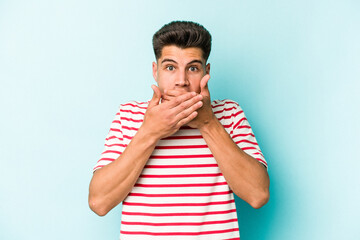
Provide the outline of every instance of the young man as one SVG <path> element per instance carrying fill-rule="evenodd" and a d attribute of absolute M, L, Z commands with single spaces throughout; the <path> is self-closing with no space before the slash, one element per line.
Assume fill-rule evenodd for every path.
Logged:
<path fill-rule="evenodd" d="M 210 66 L 207 62 L 211 47 L 211 36 L 205 28 L 197 23 L 175 21 L 164 26 L 153 36 L 153 43 L 156 60 L 153 64 L 153 76 L 158 86 L 151 85 L 154 93 L 150 102 L 132 102 L 120 105 L 105 142 L 105 149 L 95 167 L 89 190 L 89 204 L 91 209 L 101 217 L 123 201 L 121 229 L 121 239 L 239 239 L 237 216 L 233 193 L 247 202 L 254 208 L 261 208 L 269 199 L 269 178 L 267 172 L 267 165 L 244 113 L 236 102 L 229 100 L 215 101 L 211 102 L 208 86 Z"/>

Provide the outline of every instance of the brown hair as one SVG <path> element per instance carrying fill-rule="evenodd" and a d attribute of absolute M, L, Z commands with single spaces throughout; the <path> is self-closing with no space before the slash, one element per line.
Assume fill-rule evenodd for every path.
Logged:
<path fill-rule="evenodd" d="M 164 46 L 174 45 L 181 48 L 197 47 L 201 49 L 203 53 L 203 57 L 206 62 L 210 54 L 211 48 L 211 36 L 209 32 L 201 25 L 197 23 L 189 21 L 172 21 L 164 26 L 156 32 L 153 36 L 153 46 L 156 59 L 159 59 L 161 56 L 162 50 Z"/>

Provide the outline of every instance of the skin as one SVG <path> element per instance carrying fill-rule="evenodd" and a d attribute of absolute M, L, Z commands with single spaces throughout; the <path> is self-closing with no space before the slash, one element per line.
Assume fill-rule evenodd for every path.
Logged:
<path fill-rule="evenodd" d="M 234 193 L 255 208 L 260 208 L 269 200 L 269 178 L 266 170 L 263 165 L 240 149 L 233 141 L 212 112 L 210 94 L 208 87 L 210 64 L 206 64 L 201 48 L 187 48 L 183 49 L 172 45 L 163 48 L 161 57 L 152 63 L 153 77 L 159 86 L 152 85 L 153 95 L 146 112 L 143 123 L 125 150 L 116 160 L 96 171 L 90 183 L 89 192 L 89 207 L 100 216 L 104 216 L 114 207 L 124 200 L 134 186 L 156 145 L 160 139 L 171 135 L 177 132 L 181 126 L 187 125 L 193 128 L 198 128 L 214 156 L 224 176 Z"/>

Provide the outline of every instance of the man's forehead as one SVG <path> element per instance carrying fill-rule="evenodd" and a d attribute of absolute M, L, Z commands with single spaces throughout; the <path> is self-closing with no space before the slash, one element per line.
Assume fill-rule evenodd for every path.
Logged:
<path fill-rule="evenodd" d="M 197 47 L 181 48 L 177 46 L 173 45 L 168 45 L 170 46 L 164 46 L 162 50 L 160 58 L 159 57 L 158 62 L 162 62 L 165 60 L 172 60 L 176 62 L 181 61 L 186 61 L 191 62 L 195 60 L 196 60 L 201 63 L 205 63 L 205 61 L 203 58 L 203 54 L 202 49 Z"/>

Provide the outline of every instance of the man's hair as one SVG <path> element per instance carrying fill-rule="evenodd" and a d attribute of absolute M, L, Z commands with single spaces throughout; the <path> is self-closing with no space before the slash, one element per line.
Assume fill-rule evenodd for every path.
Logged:
<path fill-rule="evenodd" d="M 156 59 L 159 59 L 161 56 L 163 47 L 173 45 L 182 48 L 196 47 L 202 49 L 203 57 L 206 62 L 210 54 L 211 48 L 211 36 L 209 32 L 201 25 L 197 23 L 189 21 L 173 21 L 165 25 L 154 34 L 153 39 L 153 46 Z"/>

